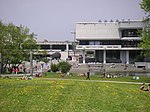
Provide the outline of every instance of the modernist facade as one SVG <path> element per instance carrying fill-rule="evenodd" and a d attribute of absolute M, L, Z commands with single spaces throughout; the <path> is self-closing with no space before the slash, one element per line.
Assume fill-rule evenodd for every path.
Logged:
<path fill-rule="evenodd" d="M 81 57 L 82 63 L 96 62 L 97 63 L 124 63 L 126 64 L 133 63 L 133 62 L 137 55 L 139 55 L 142 49 L 137 47 L 141 39 L 139 36 L 139 31 L 143 29 L 146 24 L 145 23 L 141 21 L 128 20 L 118 21 L 118 20 L 115 22 L 112 21 L 108 22 L 80 22 L 76 23 L 76 39 L 79 43 L 80 44 L 76 46 L 76 49 L 81 51 L 82 52 L 82 56 Z"/>
<path fill-rule="evenodd" d="M 43 51 L 47 51 L 46 57 L 48 58 L 49 57 L 50 58 L 52 54 L 56 53 L 54 52 L 59 52 L 61 55 L 61 60 L 65 60 L 71 55 L 73 55 L 73 42 L 71 41 L 49 41 L 45 40 L 47 41 L 38 41 L 37 43 L 40 47 L 42 52 Z M 38 56 L 41 54 L 37 54 Z M 42 53 L 41 56 L 43 55 Z"/>

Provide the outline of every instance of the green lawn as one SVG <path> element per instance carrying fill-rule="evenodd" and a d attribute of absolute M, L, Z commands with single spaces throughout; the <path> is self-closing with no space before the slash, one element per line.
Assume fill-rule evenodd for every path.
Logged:
<path fill-rule="evenodd" d="M 101 80 L 112 81 L 116 81 L 131 82 L 137 82 L 146 83 L 150 83 L 150 77 L 143 76 L 139 76 L 139 80 L 135 80 L 131 79 L 134 77 L 132 76 L 120 76 L 116 78 L 102 78 L 102 75 L 91 75 L 90 78 L 92 80 Z M 71 76 L 67 76 L 63 77 L 59 76 L 59 73 L 50 73 L 48 72 L 42 75 L 44 76 L 42 77 L 47 78 L 59 78 L 70 79 L 74 79 L 85 80 L 86 78 L 87 77 L 79 76 L 77 75 L 79 74 L 73 74 L 73 76 L 69 77 Z"/>
<path fill-rule="evenodd" d="M 35 78 L 32 80 L 21 80 L 16 78 L 10 79 L 6 79 L 0 78 L 0 111 L 3 112 L 149 112 L 150 106 L 150 92 L 142 91 L 138 89 L 140 85 L 130 84 L 117 84 L 113 83 L 95 82 L 89 81 L 85 82 L 85 81 L 62 80 L 51 80 L 47 79 Z"/>

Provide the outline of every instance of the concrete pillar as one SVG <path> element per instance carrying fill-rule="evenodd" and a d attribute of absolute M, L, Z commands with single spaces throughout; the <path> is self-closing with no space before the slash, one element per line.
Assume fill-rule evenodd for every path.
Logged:
<path fill-rule="evenodd" d="M 123 54 L 121 50 L 120 52 L 120 59 L 122 62 L 123 64 L 123 58 L 122 60 Z"/>
<path fill-rule="evenodd" d="M 106 61 L 106 50 L 104 50 L 103 53 L 103 62 L 105 65 Z"/>
<path fill-rule="evenodd" d="M 129 64 L 129 51 L 127 49 L 126 54 L 126 64 Z"/>
<path fill-rule="evenodd" d="M 85 50 L 82 51 L 83 63 L 85 63 Z"/>
<path fill-rule="evenodd" d="M 122 63 L 126 64 L 126 51 L 122 50 L 121 52 L 120 50 L 120 58 L 122 62 Z"/>
<path fill-rule="evenodd" d="M 30 53 L 30 75 L 33 76 L 33 54 L 31 50 Z"/>
<path fill-rule="evenodd" d="M 66 43 L 66 47 L 67 57 L 69 56 L 69 45 L 70 44 Z"/>

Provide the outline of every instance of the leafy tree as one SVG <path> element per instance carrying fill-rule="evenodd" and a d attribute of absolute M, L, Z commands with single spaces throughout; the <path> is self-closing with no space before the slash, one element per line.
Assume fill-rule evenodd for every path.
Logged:
<path fill-rule="evenodd" d="M 146 12 L 147 12 L 149 16 L 150 12 L 150 0 L 143 0 L 140 4 L 141 8 Z"/>
<path fill-rule="evenodd" d="M 39 55 L 40 54 L 42 55 L 39 57 L 35 57 L 40 61 L 42 61 L 46 63 L 50 60 L 47 58 L 48 51 L 44 50 L 42 51 L 38 51 Z"/>
<path fill-rule="evenodd" d="M 140 4 L 141 8 L 145 11 L 147 15 L 144 21 L 146 24 L 145 28 L 144 29 L 141 34 L 142 40 L 139 45 L 142 49 L 143 47 L 143 53 L 145 57 L 150 57 L 150 1 L 148 0 L 143 0 Z"/>
<path fill-rule="evenodd" d="M 36 41 L 34 35 L 35 37 L 34 33 L 29 33 L 29 29 L 28 28 L 21 25 L 19 27 L 14 25 L 13 23 L 5 24 L 0 21 L 0 52 L 2 56 L 2 60 L 1 62 L 2 66 L 2 70 L 3 70 L 7 67 L 5 66 L 9 66 L 9 69 L 12 66 L 19 66 L 20 63 L 22 63 L 22 61 L 25 61 L 29 60 L 29 55 L 30 51 L 37 51 L 39 47 L 36 45 Z"/>
<path fill-rule="evenodd" d="M 144 29 L 142 33 L 142 40 L 139 45 L 142 49 L 143 47 L 143 53 L 145 57 L 150 57 L 150 27 L 148 27 Z"/>
<path fill-rule="evenodd" d="M 62 73 L 66 73 L 70 70 L 71 66 L 68 62 L 59 62 L 59 66 Z"/>
<path fill-rule="evenodd" d="M 55 72 L 59 71 L 59 67 L 58 64 L 51 64 L 51 68 L 52 72 Z"/>

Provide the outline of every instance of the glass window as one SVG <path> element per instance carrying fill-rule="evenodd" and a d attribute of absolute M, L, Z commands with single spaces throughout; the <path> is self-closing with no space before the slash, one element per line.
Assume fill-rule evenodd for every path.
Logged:
<path fill-rule="evenodd" d="M 89 41 L 89 45 L 95 45 L 95 42 L 93 41 Z"/>
<path fill-rule="evenodd" d="M 95 45 L 100 45 L 100 41 L 95 41 Z"/>
<path fill-rule="evenodd" d="M 122 37 L 139 37 L 139 31 L 142 29 L 126 29 L 122 30 Z"/>

